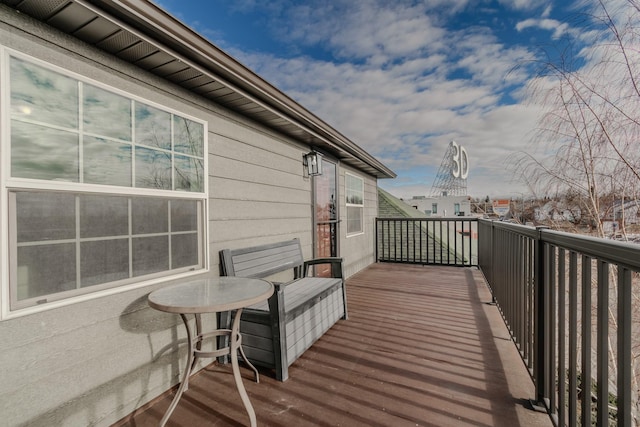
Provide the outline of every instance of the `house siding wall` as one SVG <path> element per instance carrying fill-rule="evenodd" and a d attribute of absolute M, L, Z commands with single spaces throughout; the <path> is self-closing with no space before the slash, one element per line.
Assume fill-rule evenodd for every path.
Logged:
<path fill-rule="evenodd" d="M 110 425 L 164 392 L 177 382 L 185 361 L 184 328 L 178 316 L 158 312 L 148 308 L 147 294 L 172 282 L 165 281 L 144 287 L 15 318 L 0 321 L 0 397 L 3 425 L 53 426 Z M 301 240 L 305 259 L 312 255 L 311 187 L 309 178 L 303 177 L 301 160 L 308 147 L 275 133 L 223 108 L 58 32 L 0 4 L 0 44 L 71 71 L 208 122 L 209 203 L 208 242 L 210 274 L 219 275 L 219 250 L 297 238 Z M 353 274 L 373 261 L 373 223 L 377 211 L 376 178 L 354 171 L 365 179 L 365 234 L 347 239 L 342 235 L 341 255 L 346 259 L 346 275 Z M 210 326 L 216 323 L 213 315 L 203 319 Z M 341 185 L 344 189 L 344 169 L 340 168 Z M 3 230 L 0 239 L 8 239 Z"/>

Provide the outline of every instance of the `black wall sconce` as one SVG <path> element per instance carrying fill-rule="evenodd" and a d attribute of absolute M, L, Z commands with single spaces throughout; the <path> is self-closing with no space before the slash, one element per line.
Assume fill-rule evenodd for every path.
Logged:
<path fill-rule="evenodd" d="M 315 151 L 311 151 L 303 156 L 303 163 L 306 172 L 308 176 L 313 176 L 322 175 L 322 159 L 323 155 Z"/>

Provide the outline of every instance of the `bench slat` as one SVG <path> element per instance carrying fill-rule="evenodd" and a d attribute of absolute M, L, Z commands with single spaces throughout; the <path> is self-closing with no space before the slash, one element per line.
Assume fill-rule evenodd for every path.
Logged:
<path fill-rule="evenodd" d="M 274 252 L 274 250 L 268 250 L 249 254 L 235 255 L 233 257 L 234 266 L 236 270 L 236 274 L 241 270 L 248 268 L 252 268 L 255 266 L 264 266 L 270 269 L 276 267 L 282 266 L 283 271 L 294 266 L 302 264 L 303 261 L 298 251 Z"/>
<path fill-rule="evenodd" d="M 328 289 L 340 285 L 342 281 L 340 279 L 330 278 L 305 277 L 295 281 L 293 286 L 287 286 L 284 291 L 285 310 L 288 312 L 296 310 L 297 307 L 317 295 L 321 294 Z"/>
<path fill-rule="evenodd" d="M 285 312 L 295 311 L 300 306 L 314 297 L 323 293 L 328 289 L 341 286 L 341 280 L 333 278 L 325 278 L 305 277 L 292 282 L 293 286 L 285 286 L 284 291 Z M 268 301 L 264 301 L 250 306 L 251 309 L 269 311 Z"/>
<path fill-rule="evenodd" d="M 243 277 L 263 278 L 278 273 L 302 266 L 303 260 L 299 240 L 295 239 L 291 241 L 283 242 L 276 244 L 269 244 L 246 248 L 222 251 L 222 262 L 225 274 Z"/>

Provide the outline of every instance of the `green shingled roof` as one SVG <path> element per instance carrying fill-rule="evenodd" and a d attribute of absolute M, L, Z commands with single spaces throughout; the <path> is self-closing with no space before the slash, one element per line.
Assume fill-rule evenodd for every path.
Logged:
<path fill-rule="evenodd" d="M 382 189 L 378 186 L 378 199 L 379 203 L 378 212 L 379 217 L 384 218 L 398 217 L 417 218 L 424 218 L 428 216 L 426 214 L 416 209 Z"/>

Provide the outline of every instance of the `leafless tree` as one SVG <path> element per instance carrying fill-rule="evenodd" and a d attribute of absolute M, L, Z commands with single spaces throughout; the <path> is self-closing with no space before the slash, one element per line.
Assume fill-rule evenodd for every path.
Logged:
<path fill-rule="evenodd" d="M 580 16 L 584 29 L 579 42 L 569 43 L 548 55 L 530 86 L 531 103 L 540 107 L 538 128 L 532 140 L 531 152 L 516 154 L 513 163 L 518 176 L 541 196 L 571 195 L 565 199 L 578 204 L 583 218 L 589 221 L 598 235 L 604 237 L 603 220 L 612 215 L 615 201 L 638 200 L 640 187 L 640 0 L 595 0 L 595 6 Z M 640 387 L 640 346 L 639 321 L 634 315 L 633 352 L 632 357 L 633 385 L 636 407 L 633 415 L 637 422 L 640 405 L 638 394 Z M 610 371 L 616 371 L 615 347 L 609 343 Z M 640 312 L 640 293 L 634 288 L 633 297 L 633 313 Z M 617 325 L 615 309 L 610 309 L 609 327 L 615 329 Z M 623 222 L 621 231 L 627 232 Z M 610 271 L 612 283 L 616 279 Z"/>
<path fill-rule="evenodd" d="M 584 217 L 592 219 L 597 235 L 604 236 L 603 219 L 609 206 L 603 206 L 604 197 L 611 195 L 629 195 L 628 189 L 637 188 L 640 181 L 640 151 L 637 146 L 640 139 L 640 66 L 640 4 L 637 0 L 624 0 L 613 9 L 602 0 L 598 0 L 596 9 L 581 17 L 589 24 L 590 45 L 575 52 L 571 43 L 556 55 L 549 55 L 530 87 L 531 101 L 542 109 L 538 129 L 533 138 L 532 153 L 518 153 L 514 163 L 516 172 L 529 186 L 549 195 L 569 192 L 577 196 Z"/>

